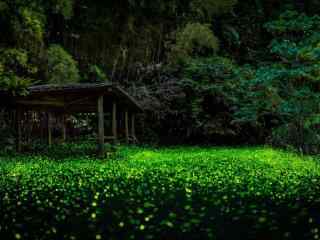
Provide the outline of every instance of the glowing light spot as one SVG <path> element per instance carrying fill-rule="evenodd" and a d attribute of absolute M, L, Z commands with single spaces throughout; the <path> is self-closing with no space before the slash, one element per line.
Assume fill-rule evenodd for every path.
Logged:
<path fill-rule="evenodd" d="M 139 228 L 142 232 L 145 228 L 145 226 L 144 225 L 140 225 L 140 228 Z"/>
<path fill-rule="evenodd" d="M 21 235 L 18 233 L 15 234 L 15 239 L 21 239 Z"/>

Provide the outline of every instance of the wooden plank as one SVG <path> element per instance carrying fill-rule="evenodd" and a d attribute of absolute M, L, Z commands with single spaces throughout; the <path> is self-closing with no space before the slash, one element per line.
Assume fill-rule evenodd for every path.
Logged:
<path fill-rule="evenodd" d="M 99 95 L 97 106 L 98 104 L 98 155 L 100 156 L 104 156 L 104 98 L 102 94 L 100 97 Z"/>
<path fill-rule="evenodd" d="M 74 101 L 69 102 L 64 106 L 67 107 L 68 107 L 75 104 L 85 103 L 83 102 L 87 103 L 91 101 L 88 101 L 93 97 L 91 96 L 83 98 L 82 98 L 74 100 Z"/>
<path fill-rule="evenodd" d="M 63 102 L 55 101 L 38 100 L 19 100 L 15 102 L 17 103 L 17 104 L 29 106 L 47 106 L 60 107 L 64 107 L 64 103 Z"/>
<path fill-rule="evenodd" d="M 52 146 L 52 113 L 48 112 L 47 115 L 47 121 L 48 137 L 48 143 L 49 147 Z"/>
<path fill-rule="evenodd" d="M 132 139 L 136 139 L 135 126 L 135 115 L 136 114 L 132 113 L 131 118 L 131 136 L 134 138 Z"/>
<path fill-rule="evenodd" d="M 67 138 L 67 131 L 66 120 L 66 116 L 67 115 L 63 114 L 62 119 L 62 137 L 63 143 L 65 143 Z"/>
<path fill-rule="evenodd" d="M 22 151 L 22 128 L 21 124 L 22 112 L 20 108 L 17 108 L 16 113 L 16 124 L 17 130 L 16 143 L 17 151 L 20 152 Z"/>
<path fill-rule="evenodd" d="M 126 110 L 125 113 L 125 134 L 126 142 L 128 145 L 129 141 L 129 121 L 128 117 L 129 113 L 128 115 L 128 110 Z"/>
<path fill-rule="evenodd" d="M 114 139 L 117 140 L 118 136 L 117 135 L 117 105 L 114 101 L 112 109 L 112 131 Z"/>
<path fill-rule="evenodd" d="M 114 88 L 114 94 L 119 96 L 119 97 L 125 101 L 126 106 L 130 107 L 133 111 L 138 112 L 143 112 L 143 109 L 136 100 L 125 91 L 121 88 L 117 86 L 115 87 Z"/>

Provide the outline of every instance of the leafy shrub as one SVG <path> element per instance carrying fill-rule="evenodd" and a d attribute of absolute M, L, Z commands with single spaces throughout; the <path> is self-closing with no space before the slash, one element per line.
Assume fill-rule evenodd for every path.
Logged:
<path fill-rule="evenodd" d="M 280 147 L 292 149 L 292 148 L 301 152 L 306 152 L 310 154 L 318 154 L 320 151 L 320 147 L 319 143 L 320 139 L 319 135 L 314 133 L 318 130 L 316 129 L 305 126 L 301 126 L 298 130 L 296 124 L 287 124 L 274 129 L 273 128 L 272 134 L 270 137 L 269 143 L 275 146 L 280 146 Z"/>
<path fill-rule="evenodd" d="M 239 95 L 238 88 L 245 75 L 236 64 L 229 59 L 221 57 L 213 57 L 209 58 L 192 59 L 186 63 L 182 71 L 182 79 L 179 83 L 185 93 L 185 103 L 184 107 L 188 117 L 187 118 L 190 125 L 186 125 L 191 129 L 191 136 L 195 137 L 196 135 L 204 137 L 209 140 L 226 137 L 230 139 L 236 137 L 240 130 L 238 126 L 233 123 L 234 118 L 232 114 L 234 110 L 232 109 L 237 105 L 238 93 Z"/>
<path fill-rule="evenodd" d="M 154 84 L 131 89 L 130 92 L 137 97 L 146 111 L 143 121 L 146 124 L 142 136 L 147 143 L 153 142 L 165 144 L 205 143 L 218 144 L 232 144 L 257 143 L 256 139 L 258 134 L 255 133 L 252 126 L 247 126 L 236 121 L 234 113 L 239 107 L 241 103 L 240 99 L 247 93 L 247 89 L 240 88 L 242 82 L 246 82 L 253 78 L 255 71 L 251 66 L 239 66 L 233 61 L 227 58 L 215 56 L 211 57 L 188 59 L 185 63 L 180 66 L 178 70 L 165 68 L 156 73 L 156 76 L 151 75 L 147 75 L 146 79 L 153 78 L 155 83 Z M 159 76 L 159 80 L 155 80 Z"/>
<path fill-rule="evenodd" d="M 79 71 L 77 66 L 77 62 L 73 59 L 71 55 L 64 50 L 61 46 L 57 45 L 51 45 L 48 50 L 48 82 L 54 84 L 60 84 L 75 83 L 79 81 Z"/>
<path fill-rule="evenodd" d="M 35 57 L 39 57 L 40 53 L 43 48 L 44 44 L 43 40 L 44 40 L 45 29 L 46 17 L 42 9 L 35 6 L 23 6 L 19 7 L 19 3 L 15 8 L 14 13 L 6 13 L 11 16 L 13 15 L 16 17 L 12 17 L 12 25 L 13 37 L 16 42 L 16 47 L 22 48 L 26 50 Z"/>
<path fill-rule="evenodd" d="M 211 26 L 198 23 L 189 23 L 181 30 L 177 33 L 175 45 L 172 48 L 171 59 L 175 61 L 175 60 L 182 61 L 185 59 L 190 57 L 205 56 L 215 53 L 219 48 L 219 41 L 210 28 Z"/>
<path fill-rule="evenodd" d="M 21 42 L 23 39 L 21 38 L 26 37 L 30 40 L 36 41 L 38 43 L 42 43 L 44 32 L 44 16 L 27 8 L 21 8 L 20 10 L 20 14 L 22 21 L 18 23 L 20 24 L 15 26 L 16 27 L 16 31 L 19 31 L 21 35 L 20 34 Z"/>
<path fill-rule="evenodd" d="M 90 65 L 88 71 L 88 81 L 93 82 L 104 82 L 108 81 L 108 78 L 106 74 L 99 66 L 95 65 Z"/>
<path fill-rule="evenodd" d="M 21 94 L 27 94 L 26 88 L 36 81 L 32 78 L 38 71 L 37 67 L 30 63 L 30 59 L 28 54 L 26 50 L 20 49 L 0 49 L 0 89 L 7 90 L 11 92 L 16 95 Z"/>

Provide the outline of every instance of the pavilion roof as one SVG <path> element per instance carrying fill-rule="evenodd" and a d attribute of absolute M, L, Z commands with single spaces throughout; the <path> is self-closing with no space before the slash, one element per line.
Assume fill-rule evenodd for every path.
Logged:
<path fill-rule="evenodd" d="M 134 112 L 142 112 L 143 110 L 137 101 L 124 90 L 120 87 L 111 83 L 76 83 L 78 84 L 55 85 L 51 84 L 45 85 L 36 85 L 28 88 L 28 94 L 25 96 L 14 96 L 5 91 L 0 91 L 0 99 L 3 106 L 9 105 L 13 106 L 22 105 L 25 107 L 32 107 L 30 108 L 40 107 L 45 110 L 46 109 L 50 110 L 50 108 L 58 109 L 62 109 L 80 112 L 93 111 L 96 107 L 96 98 L 101 95 L 105 96 L 106 107 L 111 102 L 118 102 L 122 107 Z"/>

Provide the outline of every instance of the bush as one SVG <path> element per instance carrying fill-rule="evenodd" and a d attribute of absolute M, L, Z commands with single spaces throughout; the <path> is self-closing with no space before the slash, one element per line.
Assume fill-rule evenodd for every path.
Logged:
<path fill-rule="evenodd" d="M 99 66 L 95 65 L 90 65 L 88 70 L 87 77 L 86 77 L 88 82 L 97 82 L 99 83 L 108 81 L 108 78 L 106 74 Z"/>
<path fill-rule="evenodd" d="M 237 104 L 239 85 L 243 79 L 243 74 L 238 66 L 228 58 L 220 57 L 212 57 L 208 58 L 201 58 L 189 60 L 184 66 L 182 72 L 182 78 L 179 83 L 185 94 L 184 111 L 186 114 L 185 118 L 188 122 L 185 123 L 185 127 L 189 128 L 191 138 L 194 137 L 205 139 L 209 142 L 213 142 L 217 143 L 226 142 L 231 143 L 230 140 L 237 138 L 240 130 L 239 126 L 233 123 L 234 118 L 233 113 L 233 109 Z"/>
<path fill-rule="evenodd" d="M 0 89 L 4 90 L 9 91 L 15 95 L 23 95 L 27 94 L 27 89 L 31 84 L 37 82 L 33 78 L 36 73 L 38 72 L 38 68 L 34 65 L 30 63 L 30 59 L 27 51 L 21 49 L 17 49 L 13 48 L 11 49 L 0 49 Z"/>
<path fill-rule="evenodd" d="M 77 62 L 73 59 L 71 55 L 64 50 L 61 46 L 57 45 L 51 45 L 48 50 L 48 82 L 52 84 L 61 84 L 74 83 L 78 82 L 80 78 L 79 73 L 78 67 L 77 66 Z"/>
<path fill-rule="evenodd" d="M 293 124 L 287 124 L 277 128 L 275 128 L 272 132 L 269 142 L 270 143 L 275 146 L 279 146 L 285 148 L 294 149 L 299 151 L 303 153 L 306 152 L 310 154 L 318 154 L 320 151 L 320 138 L 317 132 L 314 128 L 305 127 L 297 128 L 297 125 Z"/>
<path fill-rule="evenodd" d="M 172 47 L 171 58 L 172 62 L 179 61 L 183 61 L 191 57 L 207 56 L 217 52 L 219 48 L 219 41 L 212 31 L 208 25 L 197 23 L 189 23 L 182 29 L 177 33 L 175 45 Z"/>

